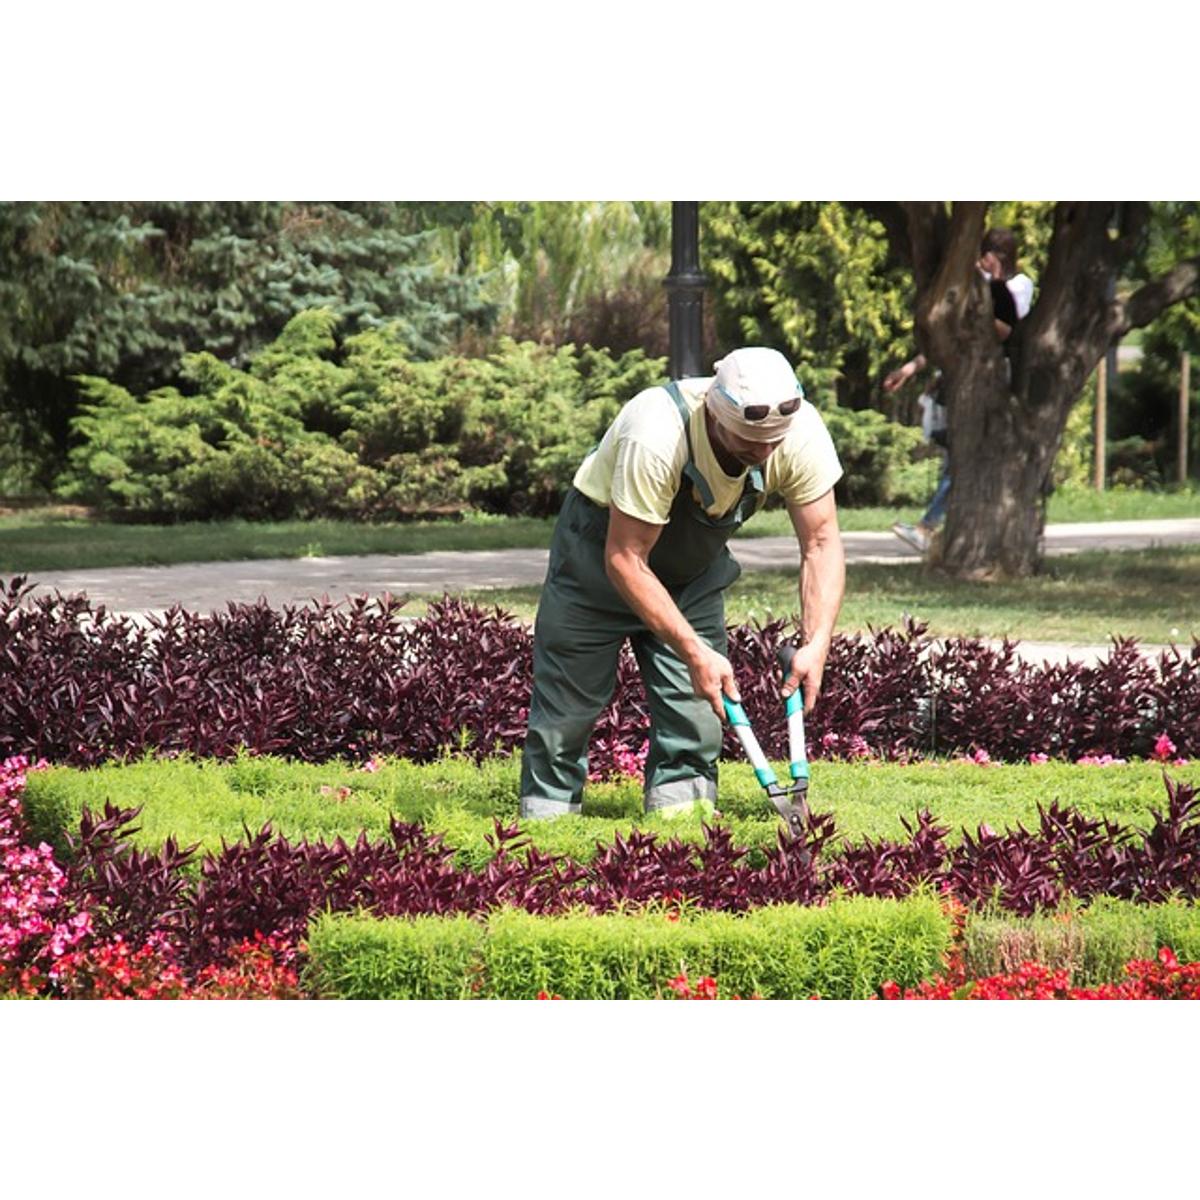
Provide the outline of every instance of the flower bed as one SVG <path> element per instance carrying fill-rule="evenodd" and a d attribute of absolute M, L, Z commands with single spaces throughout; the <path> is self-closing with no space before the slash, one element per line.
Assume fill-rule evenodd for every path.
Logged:
<path fill-rule="evenodd" d="M 819 821 L 805 855 L 784 842 L 768 853 L 763 867 L 748 866 L 726 831 L 712 829 L 701 847 L 636 831 L 601 848 L 589 865 L 520 847 L 516 828 L 495 825 L 495 857 L 476 870 L 454 867 L 452 851 L 417 825 L 394 821 L 391 842 L 294 843 L 265 831 L 194 863 L 194 851 L 167 839 L 157 851 L 138 850 L 127 842 L 132 810 L 85 814 L 64 867 L 47 845 L 29 846 L 20 801 L 30 764 L 20 758 L 0 764 L 0 994 L 112 998 L 288 997 L 311 993 L 339 995 L 686 995 L 705 999 L 722 979 L 728 995 L 873 995 L 890 979 L 911 995 L 958 994 L 967 983 L 965 960 L 980 963 L 1031 945 L 1060 959 L 1036 975 L 1016 967 L 1020 987 L 1066 995 L 1064 978 L 1090 976 L 1095 994 L 1118 951 L 1169 944 L 1200 957 L 1200 910 L 1193 904 L 1120 905 L 1108 900 L 1016 924 L 1004 914 L 1050 902 L 1039 863 L 1087 885 L 1105 876 L 1146 899 L 1194 890 L 1197 829 L 1195 791 L 1171 784 L 1167 811 L 1141 844 L 1127 844 L 1114 829 L 1053 808 L 1045 813 L 1040 860 L 1025 830 L 968 840 L 951 850 L 931 822 L 918 822 L 907 845 L 870 841 L 838 853 L 828 845 L 832 820 Z M 957 890 L 981 909 L 970 916 L 951 897 Z M 314 947 L 307 984 L 300 979 L 309 946 Z"/>
<path fill-rule="evenodd" d="M 1200 961 L 1181 965 L 1171 947 L 1163 947 L 1155 960 L 1132 960 L 1125 965 L 1125 980 L 1090 988 L 1072 986 L 1068 972 L 1031 961 L 1025 962 L 1014 972 L 970 980 L 960 972 L 942 975 L 915 988 L 903 988 L 893 981 L 886 981 L 881 990 L 882 999 L 967 999 L 984 1000 L 1109 999 L 1113 1000 L 1200 999 Z"/>
<path fill-rule="evenodd" d="M 296 945 L 259 934 L 211 947 L 208 961 L 189 969 L 168 918 L 182 881 L 171 876 L 178 858 L 172 847 L 154 864 L 138 852 L 112 853 L 113 840 L 93 828 L 90 834 L 98 852 L 90 864 L 105 877 L 107 905 L 81 873 L 61 868 L 48 845 L 28 846 L 20 802 L 28 771 L 43 767 L 18 756 L 0 763 L 0 995 L 88 998 L 285 998 L 299 995 L 295 967 Z M 124 901 L 113 900 L 119 890 Z"/>

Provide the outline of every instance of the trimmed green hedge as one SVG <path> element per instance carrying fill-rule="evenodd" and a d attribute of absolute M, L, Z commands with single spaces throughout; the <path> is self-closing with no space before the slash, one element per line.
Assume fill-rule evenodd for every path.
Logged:
<path fill-rule="evenodd" d="M 673 922 L 660 912 L 595 916 L 582 912 L 560 917 L 537 917 L 515 909 L 498 910 L 484 922 L 463 916 L 380 919 L 368 916 L 324 915 L 310 927 L 308 985 L 320 996 L 350 999 L 534 998 L 540 990 L 570 999 L 646 999 L 671 994 L 667 981 L 683 972 L 694 983 L 704 975 L 717 979 L 721 996 L 850 999 L 870 997 L 889 978 L 909 988 L 940 973 L 951 936 L 950 922 L 932 897 L 919 896 L 903 901 L 845 897 L 818 909 L 783 904 L 741 915 L 695 911 Z M 1148 907 L 1101 897 L 1088 908 L 1024 919 L 985 914 L 968 919 L 963 958 L 969 978 L 1013 971 L 1027 959 L 1070 970 L 1075 987 L 1121 981 L 1126 961 L 1153 958 L 1160 946 L 1170 945 L 1182 961 L 1200 961 L 1200 906 L 1183 902 Z"/>
<path fill-rule="evenodd" d="M 570 999 L 648 999 L 671 994 L 667 982 L 684 971 L 693 982 L 706 975 L 716 979 L 722 996 L 777 998 L 867 998 L 888 978 L 909 987 L 935 974 L 949 945 L 952 927 L 933 897 L 922 896 L 900 901 L 848 897 L 821 908 L 781 905 L 739 915 L 696 911 L 673 921 L 658 913 L 537 917 L 515 909 L 499 910 L 482 923 L 463 917 L 376 918 L 325 914 L 310 927 L 308 983 L 318 995 L 348 999 L 534 998 L 541 990 Z"/>
<path fill-rule="evenodd" d="M 1021 919 L 991 912 L 971 916 L 965 930 L 964 964 L 969 978 L 1015 971 L 1023 961 L 1032 960 L 1053 968 L 1068 968 L 1075 986 L 1091 986 L 1123 980 L 1125 963 L 1133 959 L 1152 959 L 1161 946 L 1170 945 L 1182 962 L 1200 960 L 1200 905 L 1183 901 L 1159 905 L 1142 905 L 1100 896 L 1085 907 L 1070 907 L 1056 913 Z"/>
<path fill-rule="evenodd" d="M 219 850 L 221 840 L 234 841 L 243 836 L 243 825 L 256 832 L 267 822 L 289 838 L 325 839 L 387 836 L 391 815 L 410 822 L 432 819 L 440 808 L 478 817 L 478 828 L 490 832 L 492 814 L 507 821 L 517 818 L 517 765 L 505 758 L 476 763 L 458 757 L 425 766 L 392 759 L 374 773 L 343 763 L 308 764 L 244 754 L 233 760 L 146 757 L 126 764 L 111 763 L 91 770 L 57 767 L 29 774 L 23 799 L 25 815 L 34 836 L 64 852 L 64 834 L 75 830 L 85 807 L 99 813 L 107 802 L 123 808 L 141 806 L 136 845 L 156 850 L 169 835 L 184 845 L 199 842 L 207 849 Z"/>
<path fill-rule="evenodd" d="M 122 807 L 142 806 L 137 845 L 156 850 L 168 836 L 213 850 L 268 822 L 291 839 L 386 837 L 390 816 L 424 823 L 457 849 L 459 865 L 484 862 L 492 854 L 485 840 L 495 820 L 516 821 L 520 757 L 473 762 L 457 757 L 426 765 L 388 759 L 373 774 L 343 763 L 306 764 L 244 754 L 233 761 L 151 758 L 87 770 L 57 767 L 30 774 L 23 803 L 35 837 L 65 852 L 64 834 L 77 828 L 84 806 L 101 812 L 106 801 Z M 1161 767 L 1148 762 L 1105 769 L 1061 764 L 981 766 L 966 763 L 926 762 L 909 765 L 817 762 L 810 797 L 814 810 L 832 812 L 846 839 L 906 837 L 900 822 L 926 806 L 950 831 L 951 842 L 983 821 L 996 829 L 1037 823 L 1037 803 L 1056 800 L 1123 823 L 1146 826 L 1164 801 Z M 596 844 L 635 824 L 701 842 L 700 819 L 643 817 L 640 781 L 627 779 L 587 787 L 582 820 L 523 823 L 538 848 L 589 860 Z M 720 807 L 738 843 L 754 847 L 775 845 L 777 822 L 748 764 L 735 762 L 721 764 Z M 1172 769 L 1171 774 L 1185 782 L 1200 783 L 1200 765 Z"/>

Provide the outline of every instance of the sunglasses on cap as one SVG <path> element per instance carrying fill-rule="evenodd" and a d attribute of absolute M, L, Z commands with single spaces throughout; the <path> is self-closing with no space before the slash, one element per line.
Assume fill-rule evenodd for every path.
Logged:
<path fill-rule="evenodd" d="M 766 419 L 770 413 L 775 412 L 782 416 L 790 416 L 797 411 L 802 401 L 802 397 L 797 396 L 786 400 L 777 405 L 757 404 L 743 405 L 722 386 L 717 385 L 720 392 L 733 404 L 739 409 L 744 420 L 751 422 L 757 422 Z"/>

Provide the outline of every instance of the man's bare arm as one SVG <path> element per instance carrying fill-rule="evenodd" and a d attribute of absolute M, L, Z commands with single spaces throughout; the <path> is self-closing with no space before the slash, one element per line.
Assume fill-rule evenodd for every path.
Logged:
<path fill-rule="evenodd" d="M 719 718 L 724 719 L 722 693 L 737 701 L 740 697 L 730 664 L 727 659 L 705 643 L 687 621 L 661 582 L 649 567 L 648 558 L 664 527 L 633 518 L 610 504 L 610 517 L 605 552 L 606 572 L 617 591 L 650 631 L 671 647 L 687 666 L 697 694 L 705 699 Z"/>
<path fill-rule="evenodd" d="M 831 490 L 817 500 L 803 506 L 787 505 L 800 546 L 802 562 L 799 586 L 802 609 L 802 627 L 805 643 L 796 656 L 783 688 L 785 697 L 802 684 L 806 711 L 811 711 L 820 691 L 824 668 L 845 589 L 845 562 L 833 491 Z"/>

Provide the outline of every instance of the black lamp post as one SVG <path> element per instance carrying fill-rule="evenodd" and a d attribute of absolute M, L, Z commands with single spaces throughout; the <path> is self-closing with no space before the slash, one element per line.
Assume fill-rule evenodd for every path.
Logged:
<path fill-rule="evenodd" d="M 703 295 L 706 279 L 700 271 L 698 255 L 698 202 L 672 202 L 672 259 L 671 272 L 664 281 L 669 301 L 670 374 L 673 379 L 705 375 L 702 359 L 702 329 Z"/>

